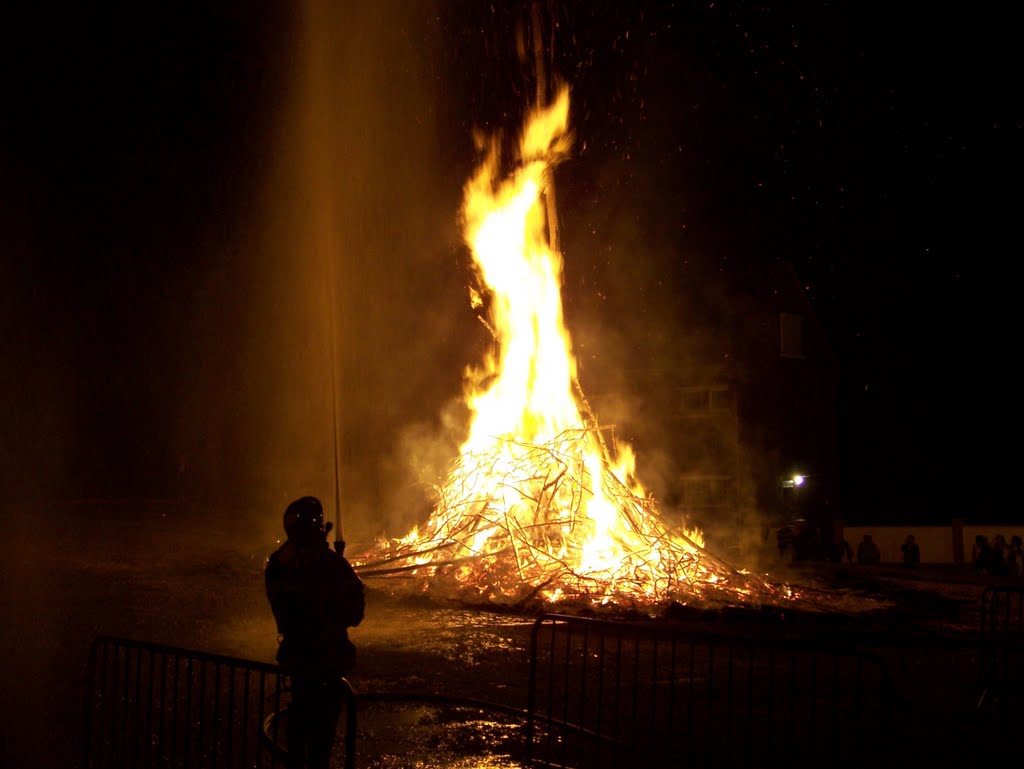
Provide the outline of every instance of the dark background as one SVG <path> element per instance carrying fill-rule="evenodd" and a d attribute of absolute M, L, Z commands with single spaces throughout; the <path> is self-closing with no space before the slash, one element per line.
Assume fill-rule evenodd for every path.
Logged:
<path fill-rule="evenodd" d="M 307 31 L 310 5 L 230 3 L 56 5 L 5 11 L 0 59 L 3 100 L 0 140 L 0 479 L 7 500 L 101 497 L 167 497 L 274 512 L 299 493 L 331 494 L 330 386 L 321 273 L 310 231 L 310 144 L 301 123 L 324 97 L 332 128 L 327 178 L 337 178 L 339 344 L 346 501 L 366 528 L 415 519 L 422 490 L 409 467 L 432 468 L 448 455 L 459 419 L 447 406 L 486 339 L 465 301 L 469 265 L 456 227 L 461 185 L 474 164 L 473 129 L 514 131 L 534 88 L 516 49 L 516 31 L 528 17 L 528 3 L 355 3 L 328 12 L 318 31 Z M 1016 362 L 1022 112 L 1013 15 L 994 2 L 703 3 L 554 2 L 545 7 L 555 26 L 554 66 L 572 87 L 575 152 L 556 177 L 566 260 L 566 305 L 586 383 L 662 357 L 678 322 L 680 288 L 709 274 L 791 261 L 826 330 L 842 371 L 839 423 L 844 515 L 877 521 L 1016 520 L 1020 374 Z M 304 87 L 311 39 L 331 50 L 325 91 Z"/>

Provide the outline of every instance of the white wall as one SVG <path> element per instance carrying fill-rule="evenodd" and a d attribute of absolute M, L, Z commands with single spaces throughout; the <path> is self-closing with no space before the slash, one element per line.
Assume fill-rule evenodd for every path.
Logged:
<path fill-rule="evenodd" d="M 977 535 L 984 535 L 988 537 L 989 544 L 992 544 L 994 537 L 998 534 L 1002 534 L 1008 545 L 1013 535 L 1024 536 L 1024 524 L 1018 525 L 989 525 L 963 525 L 964 551 L 966 560 L 970 560 L 971 551 Z"/>
<path fill-rule="evenodd" d="M 850 545 L 856 558 L 857 547 L 865 534 L 871 534 L 880 549 L 882 562 L 903 562 L 900 547 L 909 533 L 914 535 L 920 549 L 922 563 L 954 563 L 954 542 L 955 530 L 952 525 L 944 526 L 844 526 L 843 536 Z M 994 525 L 974 524 L 962 526 L 963 551 L 965 563 L 970 563 L 971 551 L 976 535 L 986 535 L 991 543 L 995 535 L 1002 534 L 1008 543 L 1014 534 L 1024 537 L 1024 523 L 1017 525 Z"/>
<path fill-rule="evenodd" d="M 908 534 L 913 534 L 919 546 L 922 563 L 953 563 L 953 531 L 951 526 L 845 526 L 844 537 L 850 545 L 855 559 L 858 545 L 866 534 L 870 534 L 879 547 L 882 562 L 902 562 L 902 552 L 900 548 Z"/>

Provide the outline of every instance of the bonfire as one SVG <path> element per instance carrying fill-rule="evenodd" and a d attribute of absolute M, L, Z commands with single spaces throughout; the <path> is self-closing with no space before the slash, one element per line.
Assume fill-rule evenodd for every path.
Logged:
<path fill-rule="evenodd" d="M 771 586 L 735 569 L 707 551 L 700 530 L 666 526 L 655 502 L 636 477 L 634 453 L 607 428 L 599 425 L 579 385 L 570 336 L 564 324 L 561 299 L 562 259 L 550 241 L 553 201 L 549 193 L 553 169 L 570 149 L 568 88 L 562 87 L 551 104 L 533 111 L 524 123 L 513 167 L 503 173 L 497 139 L 492 141 L 478 170 L 465 186 L 463 207 L 464 233 L 473 257 L 476 282 L 469 295 L 495 339 L 495 350 L 467 373 L 465 398 L 472 417 L 468 436 L 448 474 L 436 487 L 436 502 L 429 519 L 402 538 L 379 542 L 375 549 L 354 560 L 362 576 L 401 577 L 402 587 L 457 600 L 513 605 L 545 604 L 637 607 L 678 601 L 684 603 L 724 591 L 735 600 L 750 600 L 776 592 Z"/>

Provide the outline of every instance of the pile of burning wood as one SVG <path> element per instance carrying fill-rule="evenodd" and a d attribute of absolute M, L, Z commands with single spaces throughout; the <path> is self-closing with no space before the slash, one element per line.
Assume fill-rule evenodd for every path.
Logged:
<path fill-rule="evenodd" d="M 437 489 L 438 500 L 429 521 L 403 538 L 385 542 L 356 561 L 362 576 L 389 577 L 395 588 L 465 601 L 508 605 L 555 604 L 638 606 L 691 601 L 726 591 L 736 599 L 753 597 L 772 588 L 757 584 L 704 549 L 699 532 L 665 526 L 652 498 L 634 493 L 610 469 L 601 430 L 583 427 L 564 431 L 546 444 L 531 444 L 508 438 L 493 443 L 489 450 L 463 454 L 454 465 L 444 485 Z M 611 505 L 603 519 L 592 511 L 595 483 L 601 492 L 600 506 Z M 589 459 L 596 445 L 601 451 L 596 470 Z"/>

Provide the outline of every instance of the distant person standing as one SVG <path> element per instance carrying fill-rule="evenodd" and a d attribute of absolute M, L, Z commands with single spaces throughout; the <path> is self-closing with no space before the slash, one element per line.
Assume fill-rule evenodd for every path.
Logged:
<path fill-rule="evenodd" d="M 916 568 L 920 562 L 920 550 L 913 534 L 908 534 L 904 542 L 901 546 L 901 550 L 903 554 L 903 562 L 905 567 L 910 568 Z"/>
<path fill-rule="evenodd" d="M 852 564 L 853 558 L 853 554 L 851 546 L 845 538 L 841 538 L 837 541 L 832 543 L 829 554 L 829 560 L 834 563 L 841 563 Z"/>
<path fill-rule="evenodd" d="M 790 525 L 784 524 L 777 532 L 776 536 L 780 562 L 786 564 L 792 563 L 795 557 L 796 543 L 796 534 Z"/>
<path fill-rule="evenodd" d="M 1008 547 L 1005 538 L 1002 534 L 996 534 L 993 538 L 990 557 L 991 569 L 992 574 L 996 576 L 1004 576 L 1008 575 L 1007 554 Z"/>
<path fill-rule="evenodd" d="M 1009 547 L 1008 564 L 1010 576 L 1021 577 L 1024 573 L 1024 543 L 1019 535 L 1012 535 Z"/>
<path fill-rule="evenodd" d="M 284 526 L 288 539 L 269 559 L 265 571 L 266 590 L 281 638 L 277 658 L 283 672 L 291 678 L 292 700 L 287 717 L 288 769 L 327 769 L 341 707 L 342 689 L 341 677 L 355 666 L 355 648 L 348 637 L 347 629 L 359 625 L 363 618 L 365 603 L 362 583 L 346 559 L 338 552 L 332 551 L 325 540 L 332 524 L 324 526 L 322 505 L 316 497 L 304 497 L 291 503 L 284 513 Z"/>
<path fill-rule="evenodd" d="M 978 534 L 972 549 L 972 562 L 977 573 L 982 574 L 988 574 L 991 568 L 991 547 L 988 541 L 987 536 Z"/>
<path fill-rule="evenodd" d="M 871 534 L 864 534 L 862 541 L 859 543 L 857 551 L 857 562 L 860 564 L 876 564 L 880 563 L 880 551 Z"/>

